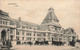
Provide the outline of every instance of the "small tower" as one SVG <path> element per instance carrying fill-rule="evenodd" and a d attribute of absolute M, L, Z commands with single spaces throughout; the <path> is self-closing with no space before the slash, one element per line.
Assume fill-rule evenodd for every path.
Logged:
<path fill-rule="evenodd" d="M 54 12 L 54 10 L 51 6 L 48 10 L 48 13 L 44 20 L 43 20 L 42 24 L 48 23 L 46 24 L 54 22 L 59 22 L 59 21 Z"/>
<path fill-rule="evenodd" d="M 54 10 L 51 6 L 48 10 L 48 14 L 47 15 L 41 24 L 42 25 L 50 27 L 49 28 L 49 30 L 53 31 L 58 30 L 60 30 L 61 26 L 59 23 L 59 21 L 54 12 Z"/>

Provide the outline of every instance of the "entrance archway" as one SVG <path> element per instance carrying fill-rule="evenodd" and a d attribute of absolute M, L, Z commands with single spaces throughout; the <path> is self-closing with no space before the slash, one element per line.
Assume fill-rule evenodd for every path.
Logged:
<path fill-rule="evenodd" d="M 3 42 L 6 41 L 6 30 L 5 29 L 1 31 L 1 39 Z"/>

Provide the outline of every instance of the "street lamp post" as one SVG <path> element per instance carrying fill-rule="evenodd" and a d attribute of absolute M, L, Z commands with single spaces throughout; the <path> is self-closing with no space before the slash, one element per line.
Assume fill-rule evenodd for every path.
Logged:
<path fill-rule="evenodd" d="M 7 40 L 8 38 L 7 42 L 5 37 L 5 41 L 3 38 L 3 44 L 1 48 L 1 50 L 8 49 L 9 50 L 10 49 L 10 45 L 9 34 L 10 29 L 7 29 Z M 4 32 L 5 34 L 5 30 L 3 30 L 3 34 Z M 2 35 L 6 36 L 4 34 Z"/>
<path fill-rule="evenodd" d="M 8 41 L 9 39 L 9 35 L 10 29 L 6 30 L 8 31 Z"/>
<path fill-rule="evenodd" d="M 9 38 L 10 34 L 9 36 L 10 29 L 7 29 L 8 35 L 7 34 L 8 38 L 8 50 L 10 46 L 10 38 L 9 40 L 10 36 Z"/>

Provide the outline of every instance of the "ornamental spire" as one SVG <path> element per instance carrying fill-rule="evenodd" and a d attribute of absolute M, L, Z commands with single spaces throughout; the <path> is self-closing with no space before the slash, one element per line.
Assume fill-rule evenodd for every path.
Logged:
<path fill-rule="evenodd" d="M 42 24 L 47 23 L 59 22 L 59 21 L 54 12 L 54 10 L 51 6 L 48 10 L 48 14 L 47 15 L 43 21 Z"/>
<path fill-rule="evenodd" d="M 49 12 L 53 12 L 54 10 L 51 6 L 48 10 Z"/>

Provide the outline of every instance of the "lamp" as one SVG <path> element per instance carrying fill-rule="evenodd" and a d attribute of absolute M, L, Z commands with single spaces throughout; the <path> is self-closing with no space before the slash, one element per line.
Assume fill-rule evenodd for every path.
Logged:
<path fill-rule="evenodd" d="M 9 34 L 10 28 L 7 29 L 8 35 L 8 50 L 10 45 L 10 41 L 9 37 L 10 35 Z"/>
<path fill-rule="evenodd" d="M 10 29 L 9 28 L 7 29 L 8 33 L 8 41 L 9 39 L 9 33 Z"/>
<path fill-rule="evenodd" d="M 7 30 L 8 31 L 10 31 L 9 27 Z"/>

